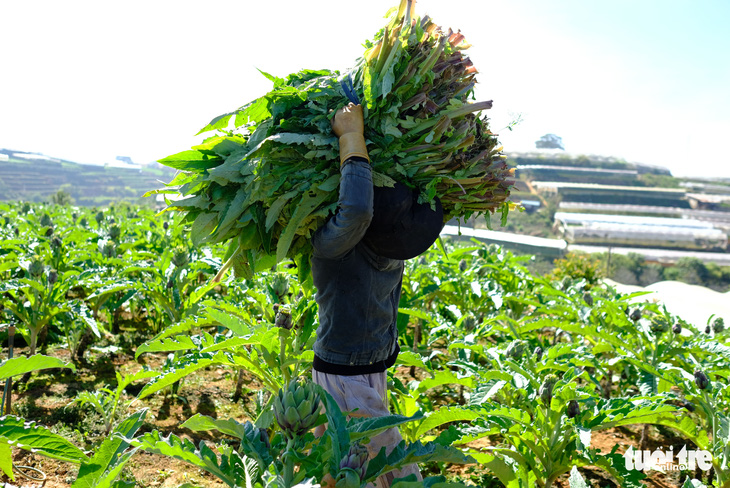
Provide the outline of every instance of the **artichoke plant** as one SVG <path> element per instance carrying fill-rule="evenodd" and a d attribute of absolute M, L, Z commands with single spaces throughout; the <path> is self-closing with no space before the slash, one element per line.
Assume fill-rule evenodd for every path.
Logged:
<path fill-rule="evenodd" d="M 285 388 L 280 389 L 273 399 L 273 406 L 275 419 L 286 437 L 292 439 L 302 435 L 314 427 L 319 417 L 320 406 L 320 397 L 312 381 L 301 381 L 297 378 L 292 380 Z"/>

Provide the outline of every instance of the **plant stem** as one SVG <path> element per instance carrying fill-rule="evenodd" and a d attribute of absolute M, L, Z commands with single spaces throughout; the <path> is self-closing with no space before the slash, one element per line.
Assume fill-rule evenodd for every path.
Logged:
<path fill-rule="evenodd" d="M 291 451 L 293 448 L 293 439 L 289 439 L 286 449 L 283 455 L 284 467 L 283 479 L 284 481 L 284 488 L 291 488 L 293 483 L 294 473 L 294 460 Z"/>

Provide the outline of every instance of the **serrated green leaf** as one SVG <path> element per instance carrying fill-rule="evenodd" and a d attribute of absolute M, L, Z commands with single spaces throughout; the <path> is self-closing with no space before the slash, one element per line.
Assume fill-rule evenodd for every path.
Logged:
<path fill-rule="evenodd" d="M 111 487 L 112 483 L 118 476 L 133 452 L 125 453 L 130 444 L 125 438 L 132 438 L 142 425 L 148 409 L 142 409 L 123 420 L 110 436 L 106 437 L 89 461 L 81 464 L 76 481 L 72 484 L 72 488 L 96 488 Z"/>
<path fill-rule="evenodd" d="M 423 422 L 420 424 L 416 433 L 416 438 L 421 438 L 430 430 L 451 422 L 470 421 L 480 418 L 480 413 L 465 407 L 454 406 L 456 407 L 443 407 L 428 413 Z"/>
<path fill-rule="evenodd" d="M 47 428 L 14 416 L 7 415 L 0 418 L 0 437 L 8 440 L 13 447 L 31 451 L 38 454 L 66 462 L 79 463 L 87 460 L 86 455 L 77 447 L 63 437 L 54 433 Z"/>
<path fill-rule="evenodd" d="M 218 364 L 230 365 L 230 362 L 222 352 L 213 355 L 209 354 L 194 354 L 183 357 L 175 364 L 173 369 L 165 372 L 146 385 L 138 394 L 138 398 L 142 399 L 169 386 L 196 371 L 206 367 Z"/>
<path fill-rule="evenodd" d="M 0 472 L 4 473 L 11 481 L 14 481 L 12 457 L 12 453 L 9 442 L 5 437 L 0 437 Z"/>
<path fill-rule="evenodd" d="M 159 160 L 159 163 L 177 170 L 186 171 L 201 171 L 215 167 L 223 163 L 222 159 L 218 157 L 212 157 L 196 150 L 186 150 Z"/>
<path fill-rule="evenodd" d="M 64 368 L 76 371 L 75 366 L 71 363 L 67 363 L 57 358 L 37 354 L 30 357 L 21 356 L 5 360 L 0 363 L 0 380 L 4 380 L 13 376 L 21 375 L 29 372 L 46 369 L 57 368 Z"/>

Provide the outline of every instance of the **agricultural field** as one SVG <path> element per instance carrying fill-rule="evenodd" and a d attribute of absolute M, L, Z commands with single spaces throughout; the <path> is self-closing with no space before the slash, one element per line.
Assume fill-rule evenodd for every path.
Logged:
<path fill-rule="evenodd" d="M 528 272 L 529 257 L 518 257 L 496 246 L 443 242 L 406 264 L 398 325 L 402 353 L 389 375 L 391 418 L 371 419 L 345 416 L 331 398 L 308 381 L 318 317 L 311 277 L 288 260 L 249 279 L 213 281 L 227 252 L 223 246 L 193 246 L 188 228 L 170 212 L 156 214 L 149 208 L 121 205 L 96 209 L 0 202 L 0 382 L 4 388 L 0 426 L 0 480 L 8 486 L 40 486 L 45 475 L 45 487 L 281 487 L 317 485 L 329 473 L 339 487 L 359 487 L 396 467 L 419 462 L 425 482 L 403 480 L 393 486 L 563 487 L 673 487 L 730 486 L 730 388 L 730 340 L 721 319 L 693 325 L 667 312 L 661 304 L 644 302 L 639 294 L 621 295 L 580 267 L 541 277 Z M 391 453 L 366 460 L 361 454 L 361 442 L 390 426 L 398 426 L 406 442 Z M 315 438 L 312 428 L 326 422 L 326 435 Z"/>

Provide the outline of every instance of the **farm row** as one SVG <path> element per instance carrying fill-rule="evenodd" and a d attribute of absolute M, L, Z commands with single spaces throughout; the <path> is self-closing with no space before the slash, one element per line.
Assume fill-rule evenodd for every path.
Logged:
<path fill-rule="evenodd" d="M 587 268 L 562 266 L 556 276 L 532 276 L 524 265 L 528 260 L 491 245 L 445 243 L 406 263 L 398 324 L 402 352 L 390 376 L 392 416 L 384 419 L 347 418 L 327 395 L 308 380 L 318 316 L 311 279 L 287 261 L 249 280 L 212 281 L 226 250 L 220 247 L 193 248 L 183 223 L 143 208 L 120 206 L 95 210 L 35 204 L 0 203 L 0 317 L 3 351 L 11 355 L 9 331 L 15 330 L 15 356 L 0 363 L 0 381 L 13 380 L 14 387 L 4 395 L 0 431 L 0 470 L 13 477 L 9 454 L 26 450 L 78 466 L 70 486 L 146 486 L 130 467 L 143 452 L 186 462 L 227 486 L 292 486 L 307 482 L 318 483 L 329 473 L 339 486 L 360 486 L 393 469 L 418 461 L 428 487 L 448 480 L 454 486 L 468 485 L 517 487 L 584 486 L 596 480 L 603 486 L 639 487 L 658 476 L 644 467 L 642 453 L 627 456 L 628 442 L 599 449 L 594 440 L 606 432 L 634 432 L 636 449 L 689 450 L 702 456 L 662 476 L 676 486 L 730 486 L 730 430 L 730 340 L 721 319 L 693 325 L 667 312 L 661 304 L 643 302 L 639 295 L 621 295 L 597 281 Z M 107 387 L 82 390 L 66 400 L 99 421 L 76 441 L 28 410 L 14 411 L 6 396 L 18 407 L 36 378 L 72 377 L 95 367 L 95 352 L 125 345 L 136 368 L 121 368 Z M 246 403 L 246 419 L 190 412 L 180 425 L 163 427 L 152 419 L 161 417 L 159 399 L 196 395 L 185 387 L 216 368 L 236 373 L 238 390 L 225 400 L 232 405 Z M 362 441 L 396 424 L 406 442 L 390 454 L 368 460 L 360 455 Z M 326 421 L 327 434 L 316 439 L 310 428 Z M 253 397 L 241 398 L 243 388 L 256 389 Z M 326 408 L 321 416 L 311 407 L 322 402 Z M 404 480 L 400 486 L 422 486 Z"/>

